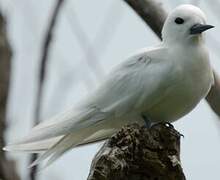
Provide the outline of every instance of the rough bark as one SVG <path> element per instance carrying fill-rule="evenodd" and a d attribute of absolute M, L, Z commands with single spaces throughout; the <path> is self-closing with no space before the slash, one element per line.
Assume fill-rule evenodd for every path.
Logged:
<path fill-rule="evenodd" d="M 7 159 L 3 150 L 2 149 L 5 145 L 4 135 L 6 128 L 6 113 L 7 101 L 9 93 L 10 69 L 11 71 L 11 58 L 12 54 L 10 45 L 9 45 L 6 33 L 6 24 L 3 16 L 0 13 L 0 179 L 5 180 L 19 180 L 19 178 L 16 172 L 15 168 L 15 164 L 14 162 Z"/>
<path fill-rule="evenodd" d="M 100 150 L 95 157 L 92 163 L 90 172 L 88 180 L 185 180 L 185 177 L 181 167 L 180 160 L 180 140 L 181 134 L 174 129 L 172 125 L 158 124 L 148 129 L 135 124 L 129 126 L 124 127 L 107 141 Z"/>
<path fill-rule="evenodd" d="M 163 25 L 168 13 L 166 11 L 158 0 L 124 0 L 142 19 L 157 35 L 161 40 L 161 32 Z M 213 71 L 214 76 L 215 80 L 215 84 L 213 85 L 206 98 L 207 101 L 210 106 L 215 113 L 220 117 L 220 78 L 217 72 Z"/>

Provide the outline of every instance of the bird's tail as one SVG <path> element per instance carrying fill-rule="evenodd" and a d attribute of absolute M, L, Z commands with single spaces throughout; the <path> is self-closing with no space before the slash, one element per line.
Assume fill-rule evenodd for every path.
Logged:
<path fill-rule="evenodd" d="M 4 147 L 3 150 L 6 151 L 24 152 L 31 153 L 41 153 L 48 150 L 49 149 L 60 140 L 63 136 L 58 136 L 60 137 L 57 137 L 41 141 L 39 141 L 31 143 L 22 143 L 10 144 Z"/>
<path fill-rule="evenodd" d="M 79 132 L 70 133 L 64 136 L 61 136 L 54 138 L 37 142 L 24 144 L 16 144 L 10 145 L 5 147 L 4 150 L 11 151 L 21 151 L 35 153 L 43 153 L 29 166 L 32 167 L 38 164 L 47 160 L 47 161 L 44 167 L 48 166 L 67 151 L 72 148 L 83 145 L 92 143 L 103 140 L 111 136 L 116 130 L 114 129 L 103 129 L 99 130 L 96 128 L 88 127 L 88 128 L 78 131 Z"/>
<path fill-rule="evenodd" d="M 90 130 L 86 129 L 88 130 L 79 131 L 78 133 L 71 133 L 64 136 L 59 140 L 51 147 L 39 156 L 39 158 L 34 161 L 34 162 L 29 166 L 32 167 L 42 162 L 47 159 L 48 159 L 45 166 L 46 167 L 48 166 L 63 154 L 70 149 L 82 143 L 85 138 L 90 135 Z"/>
<path fill-rule="evenodd" d="M 46 167 L 68 150 L 77 146 L 95 142 L 102 140 L 109 137 L 114 133 L 116 129 L 108 129 L 103 121 L 106 117 L 105 113 L 101 113 L 94 108 L 82 112 L 77 115 L 71 114 L 63 116 L 62 121 L 56 118 L 44 123 L 39 125 L 32 129 L 31 133 L 21 141 L 14 144 L 9 145 L 3 148 L 4 150 L 9 151 L 22 151 L 34 153 L 42 153 L 37 160 L 30 165 L 32 166 L 36 165 L 47 159 Z M 73 121 L 74 118 L 77 121 Z"/>

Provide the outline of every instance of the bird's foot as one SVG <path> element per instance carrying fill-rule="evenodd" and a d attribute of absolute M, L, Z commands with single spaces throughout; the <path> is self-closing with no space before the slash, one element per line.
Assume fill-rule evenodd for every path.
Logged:
<path fill-rule="evenodd" d="M 174 126 L 169 122 L 158 122 L 160 123 L 156 123 L 152 125 L 160 125 L 158 124 L 165 126 L 169 128 L 174 128 Z M 180 133 L 179 134 L 180 136 L 184 138 L 184 135 Z"/>
<path fill-rule="evenodd" d="M 163 124 L 167 127 L 171 128 L 175 128 L 174 127 L 170 122 L 163 122 L 165 123 L 161 123 Z"/>

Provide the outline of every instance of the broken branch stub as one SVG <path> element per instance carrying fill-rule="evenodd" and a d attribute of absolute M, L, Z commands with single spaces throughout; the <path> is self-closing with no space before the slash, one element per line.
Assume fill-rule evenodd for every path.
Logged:
<path fill-rule="evenodd" d="M 180 140 L 181 134 L 174 129 L 172 125 L 168 125 L 160 124 L 155 125 L 149 129 L 140 126 L 136 124 L 132 124 L 124 127 L 117 133 L 108 140 L 102 147 L 96 155 L 93 160 L 90 171 L 89 175 L 88 180 L 186 180 L 180 163 Z"/>

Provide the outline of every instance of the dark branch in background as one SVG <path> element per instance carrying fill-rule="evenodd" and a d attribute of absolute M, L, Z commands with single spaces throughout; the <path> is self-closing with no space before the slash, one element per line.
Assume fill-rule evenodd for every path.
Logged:
<path fill-rule="evenodd" d="M 146 23 L 161 40 L 161 31 L 164 23 L 167 16 L 167 13 L 163 7 L 161 2 L 156 0 L 125 0 L 125 1 Z"/>
<path fill-rule="evenodd" d="M 214 71 L 213 70 L 214 74 L 214 81 L 215 85 L 212 87 L 207 96 L 206 99 L 209 103 L 210 106 L 218 116 L 219 118 L 220 116 L 220 78 L 216 72 Z"/>
<path fill-rule="evenodd" d="M 11 61 L 12 53 L 10 45 L 9 45 L 6 33 L 6 24 L 4 19 L 2 15 L 0 13 L 0 179 L 3 180 L 18 180 L 20 179 L 17 174 L 16 172 L 15 163 L 11 161 L 6 158 L 5 153 L 2 149 L 5 145 L 4 134 L 5 136 L 6 124 L 6 113 L 7 101 L 9 93 L 10 72 L 11 70 Z"/>
<path fill-rule="evenodd" d="M 45 37 L 43 44 L 42 51 L 42 55 L 40 61 L 40 65 L 39 70 L 40 68 L 38 83 L 38 87 L 36 99 L 36 108 L 34 114 L 34 125 L 38 124 L 40 121 L 40 109 L 43 96 L 43 87 L 45 79 L 46 70 L 47 68 L 47 64 L 49 53 L 52 44 L 51 43 L 53 40 L 53 35 L 56 23 L 56 21 L 62 6 L 64 2 L 64 0 L 57 0 L 54 10 L 52 14 L 50 22 L 49 22 Z M 37 166 L 34 166 L 30 171 L 30 179 L 32 180 L 36 180 Z M 35 154 L 31 156 L 31 160 L 29 161 L 33 162 L 37 157 L 37 154 Z"/>
<path fill-rule="evenodd" d="M 162 27 L 167 16 L 167 15 L 166 11 L 162 8 L 162 4 L 155 0 L 124 0 L 144 21 L 148 25 L 151 27 L 151 28 L 158 36 L 161 40 L 161 33 Z M 220 117 L 220 78 L 218 74 L 214 71 L 213 71 L 215 79 L 215 83 L 214 85 L 209 92 L 209 93 L 206 98 L 207 101 L 214 112 Z"/>
<path fill-rule="evenodd" d="M 180 160 L 180 139 L 181 135 L 172 126 L 167 126 L 160 124 L 156 125 L 149 129 L 140 126 L 136 124 L 132 125 L 129 125 L 123 128 L 105 143 L 93 160 L 91 167 L 89 176 L 87 180 L 185 180 L 185 177 L 181 167 Z"/>

